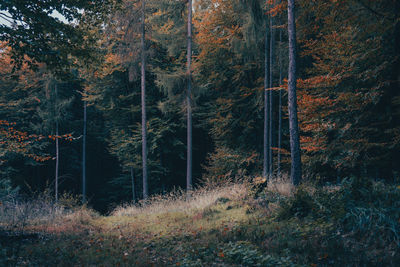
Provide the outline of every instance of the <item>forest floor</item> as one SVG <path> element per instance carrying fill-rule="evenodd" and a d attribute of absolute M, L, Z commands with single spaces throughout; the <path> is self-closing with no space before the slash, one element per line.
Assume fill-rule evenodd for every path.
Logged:
<path fill-rule="evenodd" d="M 202 189 L 194 192 L 187 201 L 183 194 L 152 198 L 147 205 L 118 207 L 110 216 L 102 216 L 85 207 L 56 209 L 44 216 L 31 216 L 25 215 L 39 208 L 19 206 L 7 211 L 3 202 L 0 207 L 0 242 L 0 266 L 278 266 L 336 266 L 340 264 L 355 266 L 400 266 L 399 218 L 400 202 L 400 188 L 379 183 L 363 185 L 353 181 L 341 186 L 320 188 L 305 186 L 295 190 L 288 184 L 277 183 L 258 192 L 255 198 L 257 188 L 245 184 L 230 185 L 211 190 Z M 22 211 L 19 215 L 4 217 L 7 212 L 15 212 Z"/>

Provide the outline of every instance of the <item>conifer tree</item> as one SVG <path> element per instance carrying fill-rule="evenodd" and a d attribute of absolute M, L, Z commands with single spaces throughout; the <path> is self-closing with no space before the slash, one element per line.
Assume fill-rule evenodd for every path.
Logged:
<path fill-rule="evenodd" d="M 263 178 L 267 178 L 270 168 L 269 166 L 270 162 L 270 148 L 269 135 L 270 129 L 269 131 L 270 126 L 269 121 L 270 120 L 269 116 L 270 94 L 268 89 L 270 82 L 269 83 L 270 76 L 269 72 L 270 72 L 268 53 L 269 49 L 269 41 L 268 36 L 269 32 L 268 25 L 268 17 L 266 17 L 265 28 L 265 39 L 264 62 L 264 143 L 263 147 L 264 149 L 263 154 L 264 152 L 263 159 Z"/>
<path fill-rule="evenodd" d="M 187 187 L 187 192 L 190 192 L 192 189 L 192 106 L 191 102 L 192 92 L 191 94 L 192 88 L 191 80 L 192 78 L 191 68 L 192 54 L 192 0 L 188 0 L 188 5 L 187 40 L 187 94 L 186 98 L 187 118 L 187 175 L 186 179 Z"/>
<path fill-rule="evenodd" d="M 145 68 L 146 58 L 145 35 L 145 0 L 142 0 L 141 17 L 141 95 L 142 117 L 142 151 L 143 185 L 143 198 L 147 200 L 148 194 L 148 183 L 147 162 L 147 131 L 146 126 L 147 128 L 146 111 L 146 73 Z"/>
<path fill-rule="evenodd" d="M 274 60 L 274 31 L 273 26 L 274 28 L 273 14 L 270 14 L 270 21 L 269 25 L 270 31 L 270 43 L 269 62 L 270 60 L 269 67 L 270 68 L 269 75 L 269 179 L 273 173 L 273 156 L 272 152 L 273 142 L 273 127 L 274 123 L 273 112 L 273 98 L 274 96 L 272 88 L 273 88 L 273 80 Z M 271 5 L 270 10 L 274 7 L 273 4 L 273 0 Z"/>
<path fill-rule="evenodd" d="M 295 9 L 295 0 L 288 0 L 288 25 L 289 47 L 289 65 L 288 94 L 288 101 L 289 123 L 290 138 L 291 158 L 291 175 L 290 173 L 291 180 L 294 185 L 298 185 L 300 183 L 302 174 L 301 158 L 299 132 L 297 112 L 297 102 L 296 85 L 297 81 L 296 70 L 296 32 Z"/>
<path fill-rule="evenodd" d="M 86 147 L 87 127 L 87 104 L 85 100 L 83 100 L 83 125 L 82 144 L 82 203 L 86 203 Z"/>

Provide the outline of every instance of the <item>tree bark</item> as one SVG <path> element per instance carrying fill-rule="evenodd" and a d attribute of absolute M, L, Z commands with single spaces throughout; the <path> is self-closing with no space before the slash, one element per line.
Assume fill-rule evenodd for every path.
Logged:
<path fill-rule="evenodd" d="M 270 52 L 269 57 L 270 63 L 269 68 L 270 66 L 269 79 L 269 89 L 270 87 L 269 94 L 269 179 L 270 179 L 273 173 L 273 155 L 272 153 L 273 141 L 273 90 L 271 90 L 273 87 L 273 74 L 274 62 L 273 58 L 274 54 L 274 37 L 273 22 L 273 18 L 271 14 L 270 17 Z"/>
<path fill-rule="evenodd" d="M 56 83 L 55 88 L 55 107 L 56 127 L 55 133 L 56 137 L 55 139 L 56 151 L 56 157 L 55 176 L 55 201 L 58 202 L 58 194 L 59 166 L 59 140 L 58 136 L 59 134 L 58 111 L 58 105 L 57 101 L 58 95 L 58 86 Z"/>
<path fill-rule="evenodd" d="M 134 204 L 136 200 L 135 187 L 134 174 L 134 170 L 132 166 L 130 168 L 131 179 L 132 193 L 132 200 Z"/>
<path fill-rule="evenodd" d="M 192 118 L 191 95 L 191 68 L 192 46 L 192 0 L 188 0 L 188 19 L 187 28 L 188 32 L 187 39 L 187 83 L 188 81 L 187 90 L 187 100 L 186 98 L 187 106 L 187 182 L 187 192 L 189 193 L 192 189 Z"/>
<path fill-rule="evenodd" d="M 278 146 L 277 165 L 277 176 L 280 177 L 281 173 L 281 149 L 282 129 L 282 90 L 280 87 L 279 92 L 279 100 L 278 109 L 279 107 L 278 116 Z M 279 85 L 281 88 L 282 84 L 282 57 L 281 53 L 282 43 L 282 30 L 279 30 Z"/>
<path fill-rule="evenodd" d="M 83 134 L 82 153 L 82 203 L 86 203 L 86 142 L 87 122 L 87 105 L 86 101 L 83 101 Z"/>
<path fill-rule="evenodd" d="M 142 8 L 141 12 L 142 14 L 141 21 L 142 19 L 141 30 L 141 51 L 142 49 L 141 58 L 141 97 L 142 119 L 142 151 L 143 185 L 143 199 L 148 199 L 148 184 L 147 161 L 147 131 L 146 127 L 147 122 L 146 117 L 146 101 L 145 70 L 146 57 L 145 36 L 145 0 L 142 0 Z"/>
<path fill-rule="evenodd" d="M 288 91 L 288 100 L 289 122 L 290 139 L 291 155 L 291 180 L 294 185 L 298 185 L 300 182 L 302 177 L 301 154 L 300 149 L 299 132 L 297 112 L 297 106 L 296 83 L 297 76 L 296 75 L 296 35 L 295 12 L 295 0 L 288 0 L 288 24 L 289 46 L 289 68 Z"/>
<path fill-rule="evenodd" d="M 268 53 L 268 43 L 269 45 L 268 36 L 268 20 L 266 20 L 265 31 L 265 43 L 264 58 L 265 56 L 264 65 L 264 135 L 263 166 L 263 177 L 267 179 L 267 175 L 269 168 L 269 142 L 268 138 L 269 126 L 269 94 L 268 90 L 269 80 L 269 76 Z"/>

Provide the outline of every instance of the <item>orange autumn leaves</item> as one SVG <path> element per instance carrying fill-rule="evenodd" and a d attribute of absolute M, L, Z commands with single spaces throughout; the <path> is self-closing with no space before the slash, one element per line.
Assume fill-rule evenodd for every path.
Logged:
<path fill-rule="evenodd" d="M 29 134 L 26 132 L 20 131 L 15 128 L 16 123 L 4 120 L 0 120 L 0 151 L 4 153 L 5 152 L 11 152 L 23 155 L 32 159 L 38 162 L 44 162 L 53 158 L 48 155 L 40 155 L 33 152 L 33 146 L 39 144 L 44 141 L 60 139 L 71 142 L 75 139 L 72 134 L 56 135 L 52 135 L 46 136 L 34 134 Z M 6 160 L 0 158 L 0 164 Z"/>

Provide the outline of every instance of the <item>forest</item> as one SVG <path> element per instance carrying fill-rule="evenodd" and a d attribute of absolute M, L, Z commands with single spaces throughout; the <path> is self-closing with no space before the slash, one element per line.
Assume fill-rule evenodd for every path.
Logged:
<path fill-rule="evenodd" d="M 6 0 L 0 2 L 0 265 L 11 266 L 335 266 L 395 266 L 400 264 L 400 0 L 31 0 Z"/>

